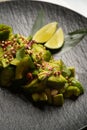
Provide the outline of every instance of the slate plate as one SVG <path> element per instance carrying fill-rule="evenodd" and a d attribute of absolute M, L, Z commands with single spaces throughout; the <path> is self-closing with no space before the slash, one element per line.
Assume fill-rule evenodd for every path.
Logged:
<path fill-rule="evenodd" d="M 40 109 L 34 106 L 22 95 L 18 94 L 14 94 L 9 91 L 5 89 L 4 90 L 0 88 L 0 130 L 52 130 L 76 130 L 82 127 L 87 124 L 87 41 L 87 37 L 85 37 L 83 41 L 78 45 L 70 51 L 61 56 L 56 55 L 56 58 L 62 58 L 63 61 L 69 66 L 74 66 L 76 69 L 76 75 L 77 73 L 79 79 L 82 83 L 85 89 L 85 93 L 81 96 L 75 101 L 70 100 L 66 100 L 63 106 L 64 107 L 55 107 L 45 106 L 45 110 L 40 110 Z M 24 35 L 28 36 L 29 33 L 33 25 L 35 19 L 40 9 L 43 9 L 46 15 L 45 23 L 46 21 L 46 23 L 54 21 L 58 21 L 60 27 L 61 25 L 65 33 L 81 28 L 87 28 L 87 19 L 86 19 L 78 14 L 65 8 L 47 3 L 30 1 L 26 0 L 19 0 L 17 1 L 6 2 L 0 3 L 0 23 L 10 24 L 13 28 L 15 33 L 20 33 Z"/>

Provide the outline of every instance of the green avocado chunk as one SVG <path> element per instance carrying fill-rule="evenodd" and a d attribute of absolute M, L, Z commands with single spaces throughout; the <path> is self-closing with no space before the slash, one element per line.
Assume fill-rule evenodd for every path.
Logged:
<path fill-rule="evenodd" d="M 28 84 L 23 86 L 24 91 L 31 93 L 36 93 L 34 92 L 38 93 L 36 92 L 42 92 L 46 86 L 45 81 L 41 82 L 43 81 L 40 82 L 38 79 L 34 79 Z"/>
<path fill-rule="evenodd" d="M 63 105 L 64 101 L 63 94 L 58 94 L 54 96 L 53 97 L 53 105 L 58 106 L 59 106 Z"/>
<path fill-rule="evenodd" d="M 4 24 L 0 24 L 0 41 L 9 39 L 10 36 L 12 32 L 12 28 L 9 26 Z"/>
<path fill-rule="evenodd" d="M 33 101 L 36 102 L 40 100 L 40 95 L 37 93 L 33 93 L 32 96 Z"/>
<path fill-rule="evenodd" d="M 69 69 L 71 73 L 70 76 L 71 77 L 75 77 L 75 68 L 73 67 L 68 67 L 68 71 Z"/>
<path fill-rule="evenodd" d="M 68 76 L 68 78 L 71 74 L 70 68 L 69 70 L 67 66 L 66 68 L 66 66 L 63 62 L 62 60 L 62 74 L 64 77 Z"/>
<path fill-rule="evenodd" d="M 48 76 L 53 72 L 49 71 L 43 70 L 37 74 L 39 80 L 43 80 L 48 78 Z"/>
<path fill-rule="evenodd" d="M 47 83 L 50 88 L 54 88 L 59 89 L 60 87 L 64 87 L 64 86 L 67 81 L 62 75 L 57 76 L 53 75 L 51 75 L 48 79 Z"/>
<path fill-rule="evenodd" d="M 51 52 L 50 51 L 45 49 L 43 45 L 34 43 L 32 46 L 32 50 L 31 48 L 32 53 L 31 56 L 33 60 L 34 61 L 38 63 L 42 62 L 43 60 L 48 61 L 51 59 Z"/>
<path fill-rule="evenodd" d="M 36 93 L 32 94 L 32 98 L 34 102 L 41 101 L 47 101 L 48 99 L 46 93 L 42 92 L 43 93 Z"/>
<path fill-rule="evenodd" d="M 2 71 L 0 71 L 0 85 L 5 87 L 10 86 L 13 80 L 14 80 L 15 74 L 15 68 L 13 66 L 9 66 L 7 67 L 2 69 Z"/>
<path fill-rule="evenodd" d="M 34 64 L 30 56 L 27 56 L 25 57 L 21 60 L 20 61 L 16 68 L 15 77 L 15 79 L 22 79 L 23 77 L 23 75 L 24 77 L 26 73 L 30 71 L 28 70 L 31 70 L 35 68 Z"/>
<path fill-rule="evenodd" d="M 80 91 L 81 94 L 84 93 L 84 90 L 80 82 L 73 77 L 68 80 L 70 81 L 72 86 L 76 86 Z"/>
<path fill-rule="evenodd" d="M 70 97 L 75 96 L 79 96 L 81 94 L 80 89 L 76 86 L 71 86 L 67 87 L 67 89 L 65 91 L 64 96 L 69 98 Z"/>

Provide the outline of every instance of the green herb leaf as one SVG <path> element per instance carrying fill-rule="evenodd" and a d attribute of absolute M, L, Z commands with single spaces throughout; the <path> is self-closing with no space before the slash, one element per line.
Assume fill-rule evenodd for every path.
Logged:
<path fill-rule="evenodd" d="M 24 58 L 25 54 L 25 48 L 23 47 L 19 49 L 16 54 L 16 58 L 19 60 L 22 60 L 20 59 Z"/>
<path fill-rule="evenodd" d="M 44 24 L 45 19 L 44 16 L 44 11 L 42 10 L 40 10 L 37 16 L 31 31 L 31 35 L 35 34 L 37 30 L 39 30 Z"/>
<path fill-rule="evenodd" d="M 73 32 L 68 33 L 71 35 L 76 34 L 82 34 L 87 35 L 87 29 L 80 29 Z"/>
<path fill-rule="evenodd" d="M 80 43 L 80 42 L 84 37 L 85 36 L 87 35 L 87 29 L 79 29 L 81 30 L 77 30 L 73 32 L 67 33 L 69 34 L 65 36 L 65 40 L 64 45 L 61 49 L 58 54 L 60 55 L 61 54 L 65 53 L 65 52 L 70 50 L 71 48 L 75 46 L 79 43 Z"/>

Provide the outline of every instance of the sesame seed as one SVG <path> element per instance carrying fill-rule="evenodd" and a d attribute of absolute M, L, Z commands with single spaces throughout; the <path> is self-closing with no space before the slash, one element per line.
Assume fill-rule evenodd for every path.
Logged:
<path fill-rule="evenodd" d="M 9 42 L 5 41 L 5 45 L 8 45 L 8 43 Z"/>
<path fill-rule="evenodd" d="M 11 43 L 10 45 L 9 43 L 9 47 L 12 47 Z"/>
<path fill-rule="evenodd" d="M 2 42 L 1 46 L 4 47 L 4 44 Z"/>
<path fill-rule="evenodd" d="M 54 69 L 51 67 L 47 68 L 51 71 Z"/>
<path fill-rule="evenodd" d="M 29 49 L 31 49 L 30 45 L 28 48 Z"/>
<path fill-rule="evenodd" d="M 7 50 L 5 46 L 3 49 L 5 52 Z"/>
<path fill-rule="evenodd" d="M 28 54 L 28 50 L 25 50 L 25 53 Z"/>
<path fill-rule="evenodd" d="M 5 41 L 2 41 L 3 44 Z"/>
<path fill-rule="evenodd" d="M 39 64 L 35 64 L 38 66 L 36 67 L 41 67 L 41 65 Z"/>
<path fill-rule="evenodd" d="M 26 50 L 29 52 L 27 53 L 31 55 L 32 53 L 32 51 L 30 50 Z"/>
<path fill-rule="evenodd" d="M 46 76 L 50 76 L 50 74 L 51 73 L 47 72 Z"/>
<path fill-rule="evenodd" d="M 7 54 L 4 54 L 4 58 L 8 57 L 7 56 Z"/>
<path fill-rule="evenodd" d="M 13 57 L 10 53 L 9 58 L 13 58 Z"/>
<path fill-rule="evenodd" d="M 12 58 L 7 59 L 9 60 L 10 63 L 12 60 Z"/>
<path fill-rule="evenodd" d="M 35 65 L 38 63 L 34 62 Z"/>
<path fill-rule="evenodd" d="M 8 44 L 12 43 L 10 42 L 12 41 L 8 41 Z"/>
<path fill-rule="evenodd" d="M 15 37 L 13 40 L 14 42 L 18 40 L 16 39 Z"/>
<path fill-rule="evenodd" d="M 17 52 L 14 50 L 12 50 L 12 54 L 15 54 Z"/>

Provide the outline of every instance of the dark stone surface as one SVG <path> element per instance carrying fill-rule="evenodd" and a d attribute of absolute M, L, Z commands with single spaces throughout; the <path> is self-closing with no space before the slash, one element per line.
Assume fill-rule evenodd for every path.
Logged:
<path fill-rule="evenodd" d="M 81 43 L 68 52 L 61 56 L 56 55 L 58 56 L 55 58 L 62 58 L 67 65 L 70 66 L 74 66 L 76 69 L 76 75 L 77 73 L 79 79 L 82 83 L 85 89 L 85 91 L 84 95 L 80 96 L 76 101 L 69 100 L 65 100 L 63 107 L 55 107 L 45 106 L 45 110 L 40 110 L 40 109 L 34 106 L 25 98 L 22 95 L 18 94 L 14 94 L 10 92 L 5 89 L 4 90 L 0 88 L 0 130 L 52 130 L 76 130 L 82 127 L 87 124 L 87 37 L 86 37 L 80 42 Z M 46 23 L 54 21 L 58 21 L 60 26 L 62 27 L 65 33 L 81 28 L 87 28 L 87 19 L 65 8 L 58 6 L 46 3 L 40 2 L 34 2 L 26 0 L 17 0 L 19 1 L 6 2 L 0 3 L 0 23 L 3 23 L 8 24 L 12 26 L 15 33 L 20 33 L 24 35 L 28 36 L 29 33 L 33 25 L 35 19 L 39 10 L 43 9 L 46 15 L 45 23 L 46 21 Z"/>

